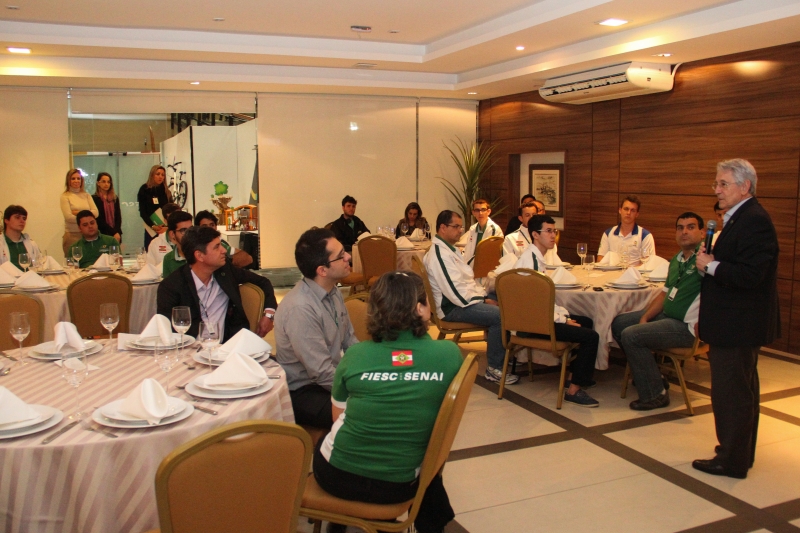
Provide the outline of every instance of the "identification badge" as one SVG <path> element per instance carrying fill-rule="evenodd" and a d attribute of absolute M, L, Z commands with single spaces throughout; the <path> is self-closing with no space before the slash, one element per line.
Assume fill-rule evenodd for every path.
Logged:
<path fill-rule="evenodd" d="M 517 246 L 521 248 L 524 247 L 525 243 L 525 241 L 521 240 L 517 240 Z"/>
<path fill-rule="evenodd" d="M 392 354 L 392 366 L 413 366 L 413 356 L 412 351 L 393 351 Z"/>
<path fill-rule="evenodd" d="M 159 201 L 157 197 L 153 197 L 153 203 L 154 205 L 158 205 L 159 203 Z"/>
<path fill-rule="evenodd" d="M 676 295 L 677 295 L 678 289 L 677 287 L 673 287 L 670 291 L 668 295 L 668 299 L 671 301 L 673 301 Z"/>

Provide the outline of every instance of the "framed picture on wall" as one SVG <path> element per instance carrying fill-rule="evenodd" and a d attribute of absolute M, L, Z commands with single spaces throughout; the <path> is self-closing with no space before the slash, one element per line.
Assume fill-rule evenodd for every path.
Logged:
<path fill-rule="evenodd" d="M 543 202 L 548 215 L 556 217 L 564 217 L 564 164 L 547 165 L 543 164 L 531 164 L 529 167 L 529 190 L 539 201 Z"/>

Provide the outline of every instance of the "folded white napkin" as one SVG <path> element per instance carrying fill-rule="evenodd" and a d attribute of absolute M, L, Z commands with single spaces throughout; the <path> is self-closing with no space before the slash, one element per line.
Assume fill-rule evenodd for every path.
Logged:
<path fill-rule="evenodd" d="M 67 322 L 58 322 L 54 328 L 54 337 L 55 349 L 59 351 L 65 346 L 69 346 L 80 352 L 85 349 L 85 343 L 78 332 L 76 327 L 74 324 Z"/>
<path fill-rule="evenodd" d="M 6 285 L 10 284 L 14 284 L 16 281 L 15 277 L 8 273 L 4 269 L 0 268 L 0 284 L 4 284 Z M 4 263 L 7 264 L 12 264 L 10 263 Z"/>
<path fill-rule="evenodd" d="M 415 240 L 420 240 L 425 238 L 425 235 L 424 230 L 417 228 L 416 227 L 410 236 L 410 239 Z"/>
<path fill-rule="evenodd" d="M 150 378 L 146 378 L 126 397 L 119 409 L 119 413 L 149 421 L 147 422 L 151 425 L 156 425 L 167 415 L 168 409 L 168 397 L 163 388 L 157 380 Z"/>
<path fill-rule="evenodd" d="M 407 237 L 403 236 L 400 237 L 395 240 L 397 249 L 402 248 L 413 248 L 413 244 Z"/>
<path fill-rule="evenodd" d="M 204 385 L 215 388 L 243 388 L 255 386 L 262 384 L 267 379 L 265 370 L 251 357 L 236 352 L 231 355 L 214 371 L 205 377 Z"/>
<path fill-rule="evenodd" d="M 668 267 L 669 262 L 665 259 L 656 255 L 651 256 L 645 263 L 638 267 L 641 270 L 649 270 L 651 271 L 658 267 L 662 265 L 667 265 Z"/>
<path fill-rule="evenodd" d="M 104 253 L 100 255 L 100 256 L 95 262 L 92 267 L 105 268 L 110 268 L 109 265 L 109 259 L 108 254 Z"/>
<path fill-rule="evenodd" d="M 559 267 L 548 274 L 551 278 L 554 284 L 565 285 L 573 285 L 578 283 L 577 278 L 563 267 Z"/>
<path fill-rule="evenodd" d="M 359 241 L 366 237 L 370 236 L 372 234 L 369 232 L 364 232 L 357 237 L 357 241 Z"/>
<path fill-rule="evenodd" d="M 50 283 L 43 278 L 34 271 L 28 271 L 19 277 L 16 282 L 16 287 L 29 288 L 42 288 L 51 287 Z"/>
<path fill-rule="evenodd" d="M 564 263 L 555 251 L 552 249 L 545 254 L 545 261 L 547 265 L 556 266 L 560 266 L 564 264 Z"/>
<path fill-rule="evenodd" d="M 62 265 L 58 263 L 56 259 L 51 256 L 47 256 L 44 265 L 44 270 L 51 271 L 63 271 L 64 269 Z"/>
<path fill-rule="evenodd" d="M 0 265 L 0 268 L 8 274 L 16 278 L 22 275 L 24 273 L 13 264 L 9 261 L 8 261 Z"/>
<path fill-rule="evenodd" d="M 595 264 L 603 266 L 615 266 L 619 264 L 620 260 L 620 255 L 613 251 L 609 251 L 603 258 L 603 259 Z"/>
<path fill-rule="evenodd" d="M 621 284 L 636 284 L 643 279 L 638 270 L 634 267 L 629 267 L 620 277 L 616 279 L 614 283 Z"/>
<path fill-rule="evenodd" d="M 15 395 L 5 387 L 0 386 L 0 431 L 6 425 L 35 419 L 40 417 L 39 413 Z"/>
<path fill-rule="evenodd" d="M 160 276 L 162 271 L 161 269 L 149 264 L 146 264 L 130 279 L 138 281 L 151 281 L 156 279 Z"/>
<path fill-rule="evenodd" d="M 140 339 L 155 337 L 158 337 L 165 344 L 170 345 L 174 343 L 172 332 L 171 323 L 168 318 L 159 314 L 155 314 L 138 337 Z"/>
<path fill-rule="evenodd" d="M 67 363 L 67 367 L 70 368 L 74 363 L 71 362 L 74 360 L 80 360 L 80 358 L 76 357 L 71 357 L 73 358 L 66 359 Z M 94 365 L 89 364 L 88 366 L 88 370 L 91 371 L 99 370 L 101 368 Z M 54 362 L 57 366 L 62 367 L 62 361 L 60 360 L 55 360 Z M 82 361 L 81 364 L 83 364 Z"/>
<path fill-rule="evenodd" d="M 513 269 L 518 259 L 515 254 L 507 254 L 502 256 L 498 265 L 493 272 L 495 276 L 507 271 Z"/>
<path fill-rule="evenodd" d="M 666 279 L 668 275 L 669 263 L 665 261 L 664 264 L 659 265 L 652 269 L 652 272 L 649 273 L 650 278 L 662 279 Z"/>
<path fill-rule="evenodd" d="M 217 350 L 221 357 L 219 358 L 226 358 L 229 354 L 238 353 L 243 355 L 252 356 L 264 352 L 271 352 L 272 346 L 254 333 L 246 329 L 241 329 Z"/>

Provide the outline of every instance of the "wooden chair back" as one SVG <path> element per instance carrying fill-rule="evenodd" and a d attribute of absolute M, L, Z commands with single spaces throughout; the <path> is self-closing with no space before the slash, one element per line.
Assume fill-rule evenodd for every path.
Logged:
<path fill-rule="evenodd" d="M 503 244 L 503 237 L 495 236 L 480 240 L 475 251 L 475 257 L 473 261 L 473 270 L 475 278 L 481 278 L 485 277 L 499 265 L 502 256 Z"/>
<path fill-rule="evenodd" d="M 529 333 L 549 336 L 555 345 L 555 333 L 553 312 L 555 303 L 555 287 L 553 282 L 549 277 L 531 269 L 513 269 L 499 275 L 496 279 L 495 284 L 500 309 L 504 348 L 508 345 L 506 331 L 523 331 Z"/>
<path fill-rule="evenodd" d="M 355 334 L 359 341 L 371 340 L 371 337 L 367 331 L 367 309 L 368 293 L 358 293 L 347 297 L 344 301 L 345 306 L 348 312 Z"/>
<path fill-rule="evenodd" d="M 132 283 L 127 277 L 109 273 L 95 273 L 73 281 L 67 288 L 67 300 L 71 322 L 75 325 L 82 338 L 106 337 L 109 332 L 100 324 L 100 305 L 107 303 L 117 303 L 120 317 L 118 327 L 114 330 L 114 334 L 129 332 L 129 322 L 132 299 Z"/>
<path fill-rule="evenodd" d="M 396 270 L 397 266 L 397 249 L 394 241 L 386 237 L 375 235 L 370 235 L 357 242 L 358 249 L 362 267 L 362 272 L 368 283 L 374 278 L 376 279 L 385 273 Z"/>
<path fill-rule="evenodd" d="M 0 292 L 0 350 L 12 350 L 19 347 L 19 342 L 9 334 L 10 316 L 11 312 L 27 312 L 29 316 L 30 333 L 23 342 L 24 347 L 34 346 L 43 342 L 44 336 L 44 307 L 41 301 L 33 296 L 9 290 Z"/>
<path fill-rule="evenodd" d="M 243 309 L 247 317 L 252 332 L 256 332 L 263 313 L 265 298 L 263 290 L 255 284 L 249 283 L 245 283 L 239 286 L 239 290 L 243 305 Z"/>

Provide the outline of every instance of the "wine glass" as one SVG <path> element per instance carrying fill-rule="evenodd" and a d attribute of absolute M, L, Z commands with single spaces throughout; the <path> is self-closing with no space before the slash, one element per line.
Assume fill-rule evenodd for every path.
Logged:
<path fill-rule="evenodd" d="M 405 221 L 404 220 L 401 224 L 400 228 L 401 232 L 401 236 L 405 236 L 408 234 L 409 228 L 409 224 Z"/>
<path fill-rule="evenodd" d="M 80 406 L 79 387 L 88 375 L 88 367 L 85 356 L 69 356 L 62 353 L 61 360 L 62 376 L 69 385 L 75 388 L 75 413 L 68 417 L 73 420 L 80 420 L 87 414 L 82 412 Z"/>
<path fill-rule="evenodd" d="M 169 395 L 169 373 L 180 361 L 180 353 L 179 349 L 173 345 L 164 343 L 159 339 L 157 339 L 154 345 L 154 358 L 156 363 L 166 374 L 166 385 L 165 390 Z"/>
<path fill-rule="evenodd" d="M 183 335 L 190 329 L 192 320 L 190 308 L 187 306 L 177 306 L 172 309 L 172 326 L 176 332 L 180 333 L 180 346 L 183 347 Z"/>
<path fill-rule="evenodd" d="M 590 280 L 591 272 L 594 268 L 595 264 L 595 254 L 587 254 L 585 260 L 584 267 L 587 272 L 587 286 L 590 285 Z"/>
<path fill-rule="evenodd" d="M 31 265 L 31 261 L 30 257 L 28 253 L 20 253 L 18 257 L 18 262 L 21 268 L 22 267 L 26 272 L 28 271 L 28 267 Z"/>
<path fill-rule="evenodd" d="M 581 259 L 581 265 L 583 268 L 584 262 L 584 258 L 586 257 L 587 251 L 587 243 L 582 242 L 577 244 L 577 253 Z"/>
<path fill-rule="evenodd" d="M 430 239 L 431 237 L 431 229 L 430 224 L 426 222 L 424 226 L 424 230 L 426 237 L 426 239 Z"/>
<path fill-rule="evenodd" d="M 10 323 L 9 330 L 12 337 L 18 341 L 20 345 L 20 351 L 18 357 L 19 366 L 23 366 L 27 364 L 23 352 L 22 343 L 30 333 L 30 324 L 28 312 L 12 312 L 10 315 Z"/>
<path fill-rule="evenodd" d="M 109 333 L 109 353 L 113 353 L 114 351 L 112 336 L 113 330 L 118 326 L 120 319 L 118 305 L 117 303 L 106 303 L 100 305 L 100 320 L 101 324 Z"/>
<path fill-rule="evenodd" d="M 143 268 L 146 262 L 146 251 L 144 247 L 137 247 L 136 252 L 136 262 L 138 269 Z"/>
<path fill-rule="evenodd" d="M 83 249 L 79 246 L 73 246 L 72 251 L 73 265 L 76 269 L 80 267 L 80 261 L 83 256 Z"/>
<path fill-rule="evenodd" d="M 203 348 L 207 353 L 207 358 L 210 364 L 212 357 L 212 351 L 220 344 L 221 338 L 219 325 L 215 322 L 208 320 L 204 320 L 199 325 L 198 339 L 200 342 Z"/>
<path fill-rule="evenodd" d="M 629 265 L 629 251 L 627 246 L 624 246 L 621 251 L 620 256 L 620 263 L 623 269 L 624 270 L 628 270 L 627 269 Z"/>

